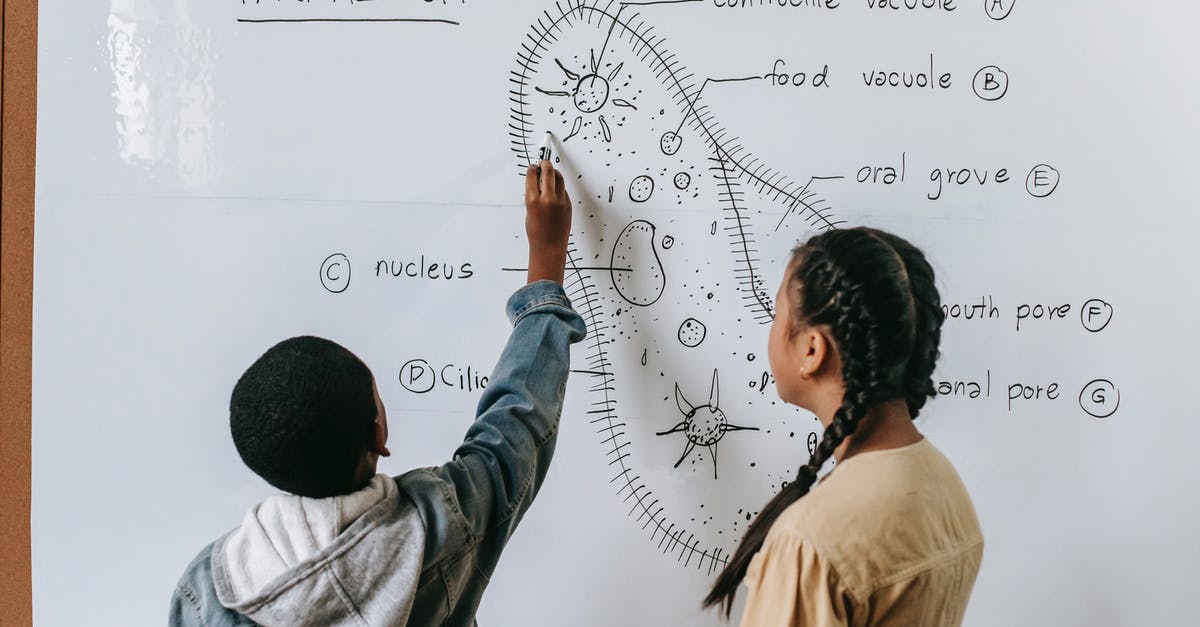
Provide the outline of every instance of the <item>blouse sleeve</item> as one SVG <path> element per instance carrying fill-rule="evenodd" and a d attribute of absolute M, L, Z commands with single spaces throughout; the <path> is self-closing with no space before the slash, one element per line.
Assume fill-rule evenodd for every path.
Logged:
<path fill-rule="evenodd" d="M 788 533 L 771 533 L 750 563 L 744 581 L 748 591 L 741 627 L 822 627 L 851 625 L 853 600 L 835 571 L 813 547 L 794 534 Z"/>

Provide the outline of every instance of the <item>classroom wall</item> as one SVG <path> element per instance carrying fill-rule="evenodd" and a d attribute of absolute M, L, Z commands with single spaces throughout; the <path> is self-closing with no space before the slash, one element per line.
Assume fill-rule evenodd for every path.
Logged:
<path fill-rule="evenodd" d="M 273 491 L 242 466 L 227 434 L 227 397 L 238 376 L 265 348 L 290 335 L 319 334 L 348 346 L 372 368 L 393 427 L 388 473 L 444 461 L 462 436 L 508 329 L 502 303 L 524 280 L 522 168 L 548 129 L 576 205 L 566 289 L 590 326 L 590 337 L 576 347 L 555 464 L 535 506 L 514 539 L 479 613 L 484 625 L 718 625 L 697 604 L 755 512 L 802 464 L 820 427 L 811 415 L 777 401 L 766 359 L 766 335 L 788 250 L 821 230 L 864 223 L 892 230 L 924 247 L 937 270 L 947 315 L 935 398 L 917 425 L 955 463 L 974 499 L 988 544 L 966 623 L 971 626 L 1185 624 L 1200 618 L 1188 597 L 1198 582 L 1188 558 L 1199 554 L 1188 395 L 1197 340 L 1192 330 L 1196 176 L 1200 87 L 1187 76 L 1197 53 L 1192 5 L 940 1 L 930 8 L 873 8 L 873 2 L 357 2 L 113 2 L 44 6 L 39 23 L 37 213 L 33 351 L 33 602 L 38 624 L 146 624 L 161 620 L 175 580 L 193 555 Z M 722 438 L 711 445 L 687 436 L 687 407 L 720 408 Z"/>

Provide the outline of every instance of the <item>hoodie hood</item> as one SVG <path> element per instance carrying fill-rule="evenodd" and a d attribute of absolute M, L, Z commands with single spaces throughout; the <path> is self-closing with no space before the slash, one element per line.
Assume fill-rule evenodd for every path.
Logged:
<path fill-rule="evenodd" d="M 361 491 L 320 500 L 292 495 L 276 495 L 249 510 L 241 526 L 217 542 L 212 551 L 213 581 L 221 604 L 264 625 L 405 625 L 420 576 L 426 534 L 418 511 L 389 476 L 379 474 Z"/>

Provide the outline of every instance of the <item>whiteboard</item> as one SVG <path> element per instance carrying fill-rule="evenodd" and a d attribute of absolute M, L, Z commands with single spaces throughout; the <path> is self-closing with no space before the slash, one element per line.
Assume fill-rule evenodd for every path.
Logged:
<path fill-rule="evenodd" d="M 1194 79 L 1196 5 L 1082 2 L 899 1 L 705 0 L 668 2 L 413 0 L 341 2 L 114 0 L 96 3 L 43 2 L 40 9 L 33 411 L 33 608 L 38 625 L 156 624 L 187 561 L 273 490 L 243 467 L 228 437 L 227 402 L 234 381 L 264 349 L 284 337 L 315 333 L 348 346 L 372 368 L 392 420 L 390 474 L 445 461 L 471 421 L 479 388 L 507 337 L 502 302 L 525 279 L 521 169 L 546 129 L 560 138 L 558 161 L 577 203 L 566 287 L 591 330 L 576 348 L 556 459 L 544 489 L 507 551 L 479 610 L 484 625 L 718 625 L 698 604 L 753 514 L 807 456 L 816 420 L 776 400 L 764 353 L 773 295 L 789 248 L 819 230 L 864 223 L 895 231 L 927 250 L 949 313 L 937 379 L 944 395 L 930 403 L 917 424 L 954 462 L 973 496 L 987 542 L 966 625 L 1120 625 L 1196 624 L 1200 519 L 1192 406 L 1195 293 L 1200 85 Z M 716 447 L 694 446 L 679 432 L 675 387 L 693 406 L 716 400 L 731 427 Z"/>

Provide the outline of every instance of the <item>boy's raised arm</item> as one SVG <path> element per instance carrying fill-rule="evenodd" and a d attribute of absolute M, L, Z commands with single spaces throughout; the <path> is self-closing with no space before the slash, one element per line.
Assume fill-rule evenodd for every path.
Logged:
<path fill-rule="evenodd" d="M 571 221 L 571 204 L 561 176 L 546 160 L 529 167 L 526 178 L 526 229 L 529 242 L 528 284 L 510 296 L 506 312 L 514 328 L 477 406 L 477 417 L 451 461 L 433 472 L 443 489 L 446 504 L 451 511 L 432 517 L 427 515 L 427 560 L 438 560 L 442 548 L 458 544 L 450 540 L 461 531 L 471 536 L 469 543 L 495 543 L 493 560 L 531 503 L 545 477 L 553 454 L 570 362 L 569 345 L 584 338 L 587 327 L 572 307 L 562 287 Z M 438 507 L 436 503 L 426 502 L 423 508 Z M 455 529 L 465 521 L 466 529 Z"/>

